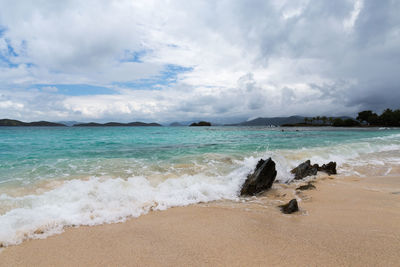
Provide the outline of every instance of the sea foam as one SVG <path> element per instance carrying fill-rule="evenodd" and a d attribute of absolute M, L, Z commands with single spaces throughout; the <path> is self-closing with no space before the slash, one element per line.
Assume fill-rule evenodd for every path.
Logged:
<path fill-rule="evenodd" d="M 210 177 L 200 174 L 191 176 L 185 175 L 179 178 L 168 179 L 153 187 L 145 177 L 132 177 L 127 179 L 115 178 L 104 178 L 92 177 L 87 180 L 76 180 L 65 181 L 60 187 L 38 195 L 28 195 L 20 197 L 11 197 L 5 194 L 0 195 L 0 200 L 15 203 L 17 207 L 0 216 L 0 241 L 4 246 L 18 244 L 27 238 L 42 238 L 53 234 L 62 232 L 65 226 L 94 225 L 109 223 L 121 222 L 130 217 L 137 217 L 152 210 L 164 210 L 170 207 L 187 205 L 202 202 L 207 202 L 220 199 L 237 199 L 237 193 L 247 174 L 250 170 L 249 166 L 244 165 L 226 176 L 216 177 Z"/>

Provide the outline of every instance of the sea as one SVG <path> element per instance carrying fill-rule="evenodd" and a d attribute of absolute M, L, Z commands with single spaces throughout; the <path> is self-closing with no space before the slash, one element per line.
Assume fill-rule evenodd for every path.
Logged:
<path fill-rule="evenodd" d="M 221 200 L 241 201 L 238 193 L 248 174 L 253 170 L 259 159 L 271 157 L 276 163 L 278 183 L 289 183 L 294 179 L 290 170 L 306 160 L 320 164 L 336 161 L 338 166 L 338 176 L 384 176 L 397 175 L 400 167 L 400 129 L 380 128 L 334 128 L 330 127 L 288 128 L 215 126 L 211 127 L 0 127 L 0 247 L 18 244 L 29 238 L 43 238 L 61 232 L 67 227 L 89 226 L 124 221 L 128 218 L 137 217 L 155 210 L 163 210 L 173 207 Z"/>

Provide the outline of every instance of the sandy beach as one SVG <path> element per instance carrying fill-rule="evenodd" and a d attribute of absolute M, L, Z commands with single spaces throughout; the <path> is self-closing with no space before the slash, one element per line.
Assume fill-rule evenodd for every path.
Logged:
<path fill-rule="evenodd" d="M 276 185 L 262 196 L 241 202 L 221 201 L 152 212 L 138 218 L 133 218 L 124 223 L 66 229 L 64 233 L 39 240 L 29 240 L 19 245 L 5 248 L 0 254 L 0 266 L 84 266 L 107 265 L 130 266 L 317 266 L 398 266 L 400 259 L 399 249 L 400 239 L 400 176 L 362 178 L 356 177 L 319 177 L 314 183 L 316 189 L 295 193 L 296 185 Z M 295 196 L 299 201 L 300 211 L 291 215 L 281 214 L 277 206 Z"/>

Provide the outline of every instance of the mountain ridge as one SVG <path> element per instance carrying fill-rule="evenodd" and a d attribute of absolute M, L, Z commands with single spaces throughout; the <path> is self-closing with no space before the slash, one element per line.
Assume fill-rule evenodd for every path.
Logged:
<path fill-rule="evenodd" d="M 143 126 L 162 126 L 161 124 L 155 123 L 148 123 L 140 122 L 136 121 L 136 122 L 125 123 L 113 122 L 101 123 L 97 123 L 93 122 L 85 123 L 74 124 L 73 127 L 109 127 L 128 126 L 132 127 Z"/>
<path fill-rule="evenodd" d="M 71 123 L 66 124 L 58 122 L 40 121 L 29 122 L 25 122 L 17 120 L 9 119 L 0 119 L 0 128 L 1 126 L 10 127 L 78 127 L 89 126 L 93 127 L 100 126 L 106 127 L 125 126 L 135 127 L 136 126 L 162 126 L 161 124 L 155 123 L 147 123 L 136 121 L 137 122 L 121 123 L 117 122 L 97 123 L 93 122 L 85 123 L 78 123 L 71 125 Z"/>
<path fill-rule="evenodd" d="M 294 124 L 303 123 L 305 122 L 305 118 L 310 118 L 305 116 L 293 115 L 295 116 L 283 117 L 259 117 L 252 120 L 242 122 L 234 124 L 224 124 L 227 126 L 279 126 L 287 124 Z M 348 119 L 352 117 L 344 116 L 340 116 L 342 117 L 333 117 L 334 119 L 339 118 L 344 119 Z"/>
<path fill-rule="evenodd" d="M 18 127 L 22 126 L 26 126 L 30 127 L 34 126 L 45 127 L 66 127 L 66 125 L 59 123 L 44 121 L 27 122 L 23 122 L 18 120 L 6 119 L 1 119 L 0 122 L 0 126 Z"/>

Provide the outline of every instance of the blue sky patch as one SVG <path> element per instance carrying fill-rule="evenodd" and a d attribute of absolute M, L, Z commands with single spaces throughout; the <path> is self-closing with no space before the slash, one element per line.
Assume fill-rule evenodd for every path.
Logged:
<path fill-rule="evenodd" d="M 5 28 L 4 28 L 0 26 L 0 37 L 2 37 L 3 36 L 5 31 L 6 31 Z"/>
<path fill-rule="evenodd" d="M 150 89 L 152 90 L 161 89 L 157 86 L 167 86 L 176 82 L 178 74 L 193 70 L 191 68 L 175 65 L 169 64 L 171 65 L 166 65 L 165 69 L 158 75 L 153 78 L 147 79 L 141 79 L 136 81 L 130 82 L 116 82 L 112 84 L 114 85 L 125 88 L 142 89 Z M 118 92 L 111 88 L 100 86 L 96 86 L 85 84 L 35 84 L 34 87 L 39 88 L 43 91 L 48 92 L 64 95 L 74 96 L 95 95 L 107 95 L 118 94 Z"/>
<path fill-rule="evenodd" d="M 18 67 L 18 64 L 13 63 L 10 59 L 12 57 L 17 57 L 18 55 L 15 51 L 13 47 L 11 45 L 9 40 L 5 38 L 2 40 L 4 40 L 7 46 L 7 51 L 3 52 L 0 51 L 0 63 L 5 63 L 6 66 L 10 68 L 14 68 Z M 4 34 L 4 33 L 6 30 L 0 26 L 0 36 L 1 38 Z"/>
<path fill-rule="evenodd" d="M 13 47 L 11 45 L 9 40 L 7 39 L 5 39 L 7 45 L 8 55 L 11 56 L 15 57 L 19 55 L 15 52 L 15 51 Z"/>
<path fill-rule="evenodd" d="M 9 59 L 8 55 L 6 54 L 0 53 L 0 65 L 6 64 L 4 65 L 9 68 L 14 68 L 18 67 L 18 64 L 12 63 Z"/>
<path fill-rule="evenodd" d="M 112 84 L 121 87 L 137 89 L 150 89 L 152 90 L 161 89 L 157 86 L 168 86 L 177 82 L 178 74 L 191 71 L 194 69 L 191 67 L 185 67 L 177 65 L 172 64 L 168 64 L 160 74 L 151 78 L 145 79 L 141 79 L 131 82 L 116 82 Z"/>
<path fill-rule="evenodd" d="M 59 94 L 73 96 L 95 95 L 100 95 L 105 94 L 107 95 L 116 94 L 118 93 L 114 90 L 110 88 L 98 86 L 89 85 L 85 84 L 36 84 L 35 87 L 39 88 L 54 87 L 55 87 L 59 90 L 55 93 Z"/>
<path fill-rule="evenodd" d="M 145 49 L 141 50 L 135 51 L 126 50 L 124 56 L 124 58 L 119 62 L 130 62 L 143 63 L 143 62 L 142 58 L 147 54 L 151 51 L 150 50 L 146 50 Z"/>

